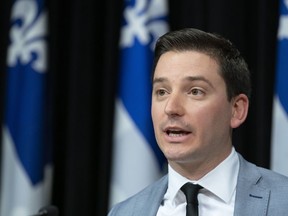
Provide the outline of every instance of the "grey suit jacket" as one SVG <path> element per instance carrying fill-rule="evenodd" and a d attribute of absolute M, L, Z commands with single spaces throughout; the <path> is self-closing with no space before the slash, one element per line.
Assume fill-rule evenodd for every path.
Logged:
<path fill-rule="evenodd" d="M 271 171 L 257 166 L 247 161 L 239 154 L 240 166 L 236 189 L 236 194 L 234 216 L 288 216 L 288 178 L 286 177 Z M 130 198 L 114 206 L 109 213 L 109 216 L 155 216 L 161 203 L 168 186 L 168 178 L 167 175 Z"/>

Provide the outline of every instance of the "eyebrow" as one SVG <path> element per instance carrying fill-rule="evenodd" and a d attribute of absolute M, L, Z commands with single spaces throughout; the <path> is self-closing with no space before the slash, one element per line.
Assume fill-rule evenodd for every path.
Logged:
<path fill-rule="evenodd" d="M 188 76 L 183 79 L 185 82 L 186 80 L 191 82 L 196 81 L 202 81 L 206 83 L 211 87 L 214 88 L 213 84 L 207 79 L 205 77 L 201 76 Z M 157 83 L 162 83 L 168 81 L 168 79 L 164 77 L 158 77 L 160 78 L 155 78 L 153 81 L 153 85 Z"/>
<path fill-rule="evenodd" d="M 186 80 L 193 82 L 191 81 L 202 81 L 207 83 L 210 87 L 214 88 L 213 84 L 206 78 L 202 76 L 189 76 L 183 79 Z"/>
<path fill-rule="evenodd" d="M 163 77 L 158 77 L 160 78 L 154 78 L 152 84 L 153 85 L 155 85 L 157 83 L 162 83 L 168 81 L 168 79 Z"/>

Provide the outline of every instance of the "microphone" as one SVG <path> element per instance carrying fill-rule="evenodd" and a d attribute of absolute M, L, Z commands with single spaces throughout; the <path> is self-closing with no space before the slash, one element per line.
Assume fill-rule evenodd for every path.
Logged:
<path fill-rule="evenodd" d="M 47 206 L 45 206 L 40 209 L 37 214 L 33 215 L 30 216 L 58 216 L 59 212 L 58 207 L 51 205 Z"/>

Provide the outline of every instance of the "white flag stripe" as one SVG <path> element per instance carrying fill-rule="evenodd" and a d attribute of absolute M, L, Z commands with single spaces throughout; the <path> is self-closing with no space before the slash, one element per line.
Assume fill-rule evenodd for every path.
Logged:
<path fill-rule="evenodd" d="M 287 114 L 281 105 L 278 97 L 275 96 L 274 103 L 273 117 L 272 128 L 273 128 L 272 133 L 272 143 L 273 143 L 271 151 L 272 151 L 271 162 L 271 166 L 272 170 L 283 174 L 288 176 L 288 143 L 288 118 Z M 286 129 L 286 133 L 283 132 L 283 129 Z M 285 140 L 285 142 L 282 141 Z"/>
<path fill-rule="evenodd" d="M 146 186 L 160 177 L 159 166 L 152 149 L 147 143 L 141 132 L 137 128 L 120 100 L 117 98 L 116 103 L 114 142 L 113 168 L 112 172 L 115 177 L 112 181 L 111 195 L 112 194 L 110 202 L 111 206 L 141 190 Z M 122 175 L 124 171 L 126 175 Z"/>
<path fill-rule="evenodd" d="M 3 144 L 2 153 L 3 157 L 2 172 L 2 179 L 1 186 L 2 190 L 1 209 L 1 215 L 14 216 L 22 216 L 31 215 L 38 211 L 39 206 L 48 205 L 50 197 L 48 196 L 51 190 L 52 174 L 52 166 L 46 166 L 45 171 L 45 180 L 39 184 L 33 187 L 33 186 L 22 165 L 17 155 L 14 146 L 13 141 L 7 128 L 3 126 Z M 17 180 L 17 185 L 15 182 L 10 179 Z M 43 196 L 43 194 L 47 194 L 47 196 Z"/>

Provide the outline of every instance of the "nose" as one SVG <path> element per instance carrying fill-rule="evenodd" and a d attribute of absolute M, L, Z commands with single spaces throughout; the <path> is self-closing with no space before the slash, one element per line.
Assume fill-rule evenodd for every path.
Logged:
<path fill-rule="evenodd" d="M 165 113 L 170 116 L 182 116 L 184 114 L 185 110 L 183 104 L 184 102 L 180 95 L 176 94 L 174 96 L 172 93 L 169 97 L 169 98 L 166 103 L 165 109 Z"/>

